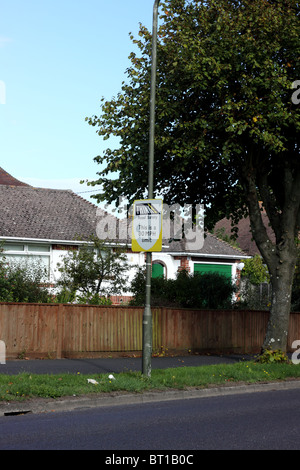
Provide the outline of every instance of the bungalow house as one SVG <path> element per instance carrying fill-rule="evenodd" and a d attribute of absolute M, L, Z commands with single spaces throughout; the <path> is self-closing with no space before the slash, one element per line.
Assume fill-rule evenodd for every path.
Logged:
<path fill-rule="evenodd" d="M 0 241 L 2 241 L 6 258 L 39 260 L 47 267 L 49 285 L 54 287 L 58 277 L 57 264 L 65 253 L 70 250 L 78 247 L 92 236 L 97 234 L 97 224 L 106 219 L 108 215 L 105 211 L 69 190 L 37 188 L 31 186 L 16 179 L 0 168 L 0 203 L 1 207 L 0 226 Z M 152 257 L 153 267 L 153 276 L 163 275 L 169 278 L 174 278 L 179 270 L 185 269 L 192 273 L 214 271 L 222 273 L 235 280 L 238 274 L 238 263 L 248 255 L 243 252 L 218 239 L 212 235 L 208 234 L 200 250 L 187 250 L 183 240 L 164 243 L 161 252 L 153 253 Z M 133 266 L 145 266 L 145 253 L 132 252 L 130 243 L 125 239 L 128 262 Z M 123 292 L 112 298 L 113 303 L 117 304 L 128 299 L 131 293 Z M 130 277 L 134 277 L 134 270 L 131 269 Z"/>

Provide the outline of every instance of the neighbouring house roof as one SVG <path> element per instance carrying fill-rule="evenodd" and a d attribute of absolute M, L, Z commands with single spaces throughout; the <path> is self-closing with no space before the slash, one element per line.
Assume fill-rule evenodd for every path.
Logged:
<path fill-rule="evenodd" d="M 15 178 L 4 170 L 4 169 L 0 167 L 0 185 L 5 185 L 20 186 L 24 186 L 29 187 L 29 185 L 23 182 L 22 182 Z"/>
<path fill-rule="evenodd" d="M 249 216 L 240 220 L 237 225 L 238 229 L 237 238 L 237 242 L 240 248 L 249 255 L 253 256 L 256 254 L 260 254 L 259 250 L 254 240 L 251 232 Z M 224 228 L 227 235 L 231 235 L 232 226 L 231 219 L 223 218 L 215 225 L 215 232 L 219 229 Z M 265 211 L 261 212 L 263 222 L 266 228 L 269 237 L 271 241 L 274 241 L 275 237 L 272 229 L 269 224 L 269 220 Z"/>
<path fill-rule="evenodd" d="M 57 241 L 86 239 L 96 234 L 97 211 L 99 208 L 69 190 L 61 190 L 40 188 L 36 188 L 29 186 L 10 186 L 1 184 L 0 187 L 0 203 L 1 207 L 0 228 L 0 237 L 9 237 L 57 240 Z"/>

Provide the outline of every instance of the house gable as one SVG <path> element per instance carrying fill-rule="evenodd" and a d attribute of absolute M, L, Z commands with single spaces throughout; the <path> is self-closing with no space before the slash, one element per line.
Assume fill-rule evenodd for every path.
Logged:
<path fill-rule="evenodd" d="M 237 235 L 237 242 L 240 248 L 246 253 L 251 256 L 253 256 L 256 254 L 260 254 L 259 250 L 254 240 L 251 232 L 250 221 L 249 217 L 240 219 L 236 226 L 238 230 Z M 224 218 L 217 222 L 214 230 L 215 234 L 218 229 L 223 229 L 226 235 L 231 236 L 232 234 L 232 219 Z M 274 233 L 271 227 L 270 228 L 269 220 L 265 211 L 263 210 L 261 213 L 262 219 L 268 235 L 271 241 L 275 241 Z"/>
<path fill-rule="evenodd" d="M 23 182 L 22 182 L 15 178 L 7 172 L 2 168 L 0 166 L 0 185 L 20 186 L 24 186 L 29 187 L 29 185 Z"/>

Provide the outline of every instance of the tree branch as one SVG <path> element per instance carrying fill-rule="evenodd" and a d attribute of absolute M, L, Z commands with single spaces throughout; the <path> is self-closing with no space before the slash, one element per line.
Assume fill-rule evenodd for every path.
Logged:
<path fill-rule="evenodd" d="M 268 176 L 267 172 L 258 172 L 257 177 L 257 182 L 260 196 L 265 210 L 276 238 L 276 240 L 280 239 L 281 234 L 280 225 L 280 218 L 276 204 L 276 199 L 268 182 Z"/>

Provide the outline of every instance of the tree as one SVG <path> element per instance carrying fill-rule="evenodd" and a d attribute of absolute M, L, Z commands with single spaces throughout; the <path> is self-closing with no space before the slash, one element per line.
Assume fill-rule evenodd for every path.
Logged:
<path fill-rule="evenodd" d="M 104 300 L 102 298 L 111 294 L 126 290 L 126 281 L 129 268 L 124 250 L 117 246 L 108 246 L 106 243 L 95 237 L 91 239 L 90 243 L 81 245 L 78 249 L 68 253 L 59 264 L 58 270 L 60 271 L 61 275 L 56 284 L 61 287 L 63 294 L 68 293 L 71 300 L 77 295 L 79 300 L 89 303 L 100 303 Z"/>
<path fill-rule="evenodd" d="M 244 277 L 248 278 L 250 282 L 254 285 L 258 285 L 269 281 L 269 276 L 266 268 L 262 261 L 261 257 L 257 254 L 252 258 L 243 260 L 244 264 L 243 269 L 241 273 L 242 278 Z"/>
<path fill-rule="evenodd" d="M 8 262 L 2 252 L 0 247 L 0 302 L 32 302 L 46 303 L 51 300 L 48 290 L 45 284 L 45 268 L 40 263 L 24 262 Z"/>
<path fill-rule="evenodd" d="M 293 285 L 292 290 L 292 311 L 300 312 L 300 253 L 298 249 L 298 256 L 297 263 L 295 268 L 295 272 Z"/>
<path fill-rule="evenodd" d="M 269 310 L 271 295 L 271 291 L 269 281 L 269 274 L 265 265 L 263 264 L 261 256 L 260 257 L 257 253 L 253 258 L 243 260 L 244 266 L 241 272 L 240 295 L 240 299 L 239 308 L 246 308 L 252 310 Z"/>
<path fill-rule="evenodd" d="M 222 217 L 232 217 L 234 222 L 249 214 L 253 237 L 268 268 L 273 295 L 270 317 L 263 348 L 286 349 L 291 301 L 291 289 L 297 252 L 295 240 L 299 232 L 300 166 L 298 137 L 300 126 L 300 108 L 292 100 L 292 85 L 300 75 L 300 39 L 299 2 L 294 0 L 165 0 L 162 5 L 160 20 L 158 53 L 155 155 L 155 195 L 163 196 L 166 203 L 202 203 L 206 208 L 206 225 L 209 230 Z M 132 38 L 140 53 L 131 53 L 131 66 L 127 69 L 128 80 L 122 84 L 122 91 L 110 101 L 102 100 L 101 115 L 87 118 L 89 124 L 97 127 L 97 133 L 105 139 L 117 135 L 121 145 L 117 148 L 107 148 L 103 155 L 94 159 L 101 165 L 106 164 L 98 174 L 99 178 L 89 184 L 101 184 L 103 189 L 96 199 L 112 201 L 122 195 L 133 198 L 142 197 L 147 185 L 147 166 L 151 48 L 151 35 L 145 27 L 140 26 L 139 39 Z M 275 236 L 275 242 L 269 239 L 260 213 L 263 208 L 266 212 Z"/>

